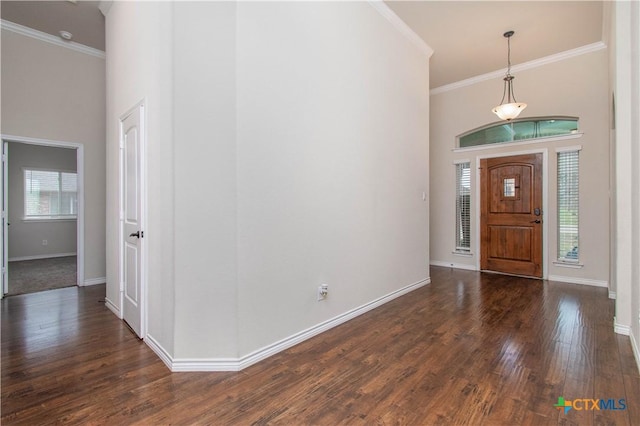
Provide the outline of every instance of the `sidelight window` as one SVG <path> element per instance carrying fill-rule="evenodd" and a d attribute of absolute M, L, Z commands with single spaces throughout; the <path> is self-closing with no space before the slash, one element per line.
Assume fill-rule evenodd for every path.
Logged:
<path fill-rule="evenodd" d="M 577 150 L 557 152 L 558 170 L 557 190 L 558 198 L 558 260 L 565 262 L 578 262 L 579 256 L 579 151 Z"/>
<path fill-rule="evenodd" d="M 470 217 L 471 213 L 470 208 L 470 196 L 471 192 L 470 171 L 470 162 L 456 163 L 456 232 L 455 251 L 462 253 L 470 253 Z"/>
<path fill-rule="evenodd" d="M 77 214 L 77 174 L 73 172 L 31 169 L 23 169 L 24 175 L 24 220 L 76 219 Z"/>

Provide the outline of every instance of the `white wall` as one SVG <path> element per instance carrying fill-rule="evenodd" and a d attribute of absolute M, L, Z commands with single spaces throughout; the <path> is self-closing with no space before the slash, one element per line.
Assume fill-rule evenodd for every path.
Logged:
<path fill-rule="evenodd" d="M 472 213 L 477 212 L 476 171 L 481 156 L 545 149 L 548 154 L 548 203 L 544 208 L 544 220 L 548 228 L 548 234 L 545 242 L 548 259 L 544 266 L 546 276 L 606 286 L 609 279 L 609 116 L 607 89 L 608 70 L 606 48 L 597 51 L 517 73 L 514 83 L 519 100 L 529 104 L 522 117 L 550 116 L 555 115 L 579 117 L 579 130 L 585 134 L 577 139 L 544 143 L 530 143 L 508 148 L 495 146 L 477 151 L 453 152 L 456 136 L 470 130 L 498 120 L 490 110 L 497 104 L 502 93 L 502 79 L 496 79 L 433 95 L 431 99 L 431 243 L 431 258 L 434 263 L 476 268 L 479 254 L 475 248 L 478 240 L 479 215 L 471 220 L 473 257 L 466 257 L 453 254 L 455 246 L 455 175 L 454 160 L 470 160 L 472 171 Z M 556 156 L 555 147 L 581 145 L 580 163 L 580 261 L 584 266 L 580 269 L 562 268 L 551 263 L 557 258 L 557 231 Z"/>
<path fill-rule="evenodd" d="M 611 37 L 615 44 L 614 65 L 610 83 L 616 102 L 616 124 L 614 133 L 616 146 L 616 189 L 614 210 L 616 217 L 616 232 L 614 249 L 616 253 L 615 271 L 616 287 L 616 332 L 630 335 L 637 362 L 640 370 L 640 271 L 640 193 L 640 172 L 637 166 L 640 160 L 640 7 L 636 2 L 616 2 L 612 12 L 613 31 Z"/>
<path fill-rule="evenodd" d="M 175 248 L 175 358 L 230 357 L 237 356 L 237 257 L 236 253 L 237 215 L 236 154 L 237 146 L 236 123 L 236 4 L 232 2 L 188 2 L 174 4 L 173 21 L 174 155 L 173 159 L 175 198 L 174 210 Z"/>
<path fill-rule="evenodd" d="M 107 178 L 107 222 L 107 296 L 108 306 L 120 313 L 120 285 L 118 275 L 118 219 L 119 117 L 143 100 L 146 106 L 147 156 L 147 220 L 143 243 L 146 247 L 148 295 L 148 333 L 169 353 L 173 353 L 174 301 L 174 292 L 179 290 L 174 287 L 174 221 L 173 172 L 172 71 L 172 2 L 114 2 L 106 18 L 107 79 L 106 148 Z"/>
<path fill-rule="evenodd" d="M 342 313 L 428 278 L 428 202 L 422 200 L 423 191 L 428 197 L 428 56 L 405 38 L 367 3 L 136 3 L 114 2 L 107 16 L 108 253 L 118 252 L 117 231 L 117 117 L 143 97 L 146 101 L 148 138 L 148 224 L 144 234 L 148 248 L 149 334 L 169 359 L 192 369 L 208 369 L 217 362 L 237 364 L 242 357 Z M 109 254 L 107 298 L 119 310 L 118 258 Z M 316 287 L 324 282 L 330 285 L 330 299 L 316 302 Z"/>
<path fill-rule="evenodd" d="M 428 207 L 421 194 L 428 191 L 428 142 L 428 59 L 367 3 L 355 2 L 343 4 L 325 2 L 317 3 L 240 3 L 238 7 L 238 270 L 240 355 L 246 354 L 403 287 L 428 278 Z M 324 282 L 330 286 L 328 300 L 316 302 L 316 287 Z"/>
<path fill-rule="evenodd" d="M 54 255 L 76 253 L 77 237 L 77 225 L 76 220 L 37 221 L 24 221 L 24 168 L 33 168 L 64 171 L 76 171 L 76 149 L 49 147 L 19 143 L 9 143 L 8 164 L 8 212 L 10 225 L 8 229 L 9 249 L 8 257 L 10 261 L 22 258 L 56 256 Z M 47 240 L 47 246 L 43 245 L 43 240 Z"/>
<path fill-rule="evenodd" d="M 2 107 L 1 134 L 84 144 L 85 190 L 85 280 L 95 280 L 105 277 L 105 100 L 105 63 L 104 59 L 75 51 L 2 29 Z"/>

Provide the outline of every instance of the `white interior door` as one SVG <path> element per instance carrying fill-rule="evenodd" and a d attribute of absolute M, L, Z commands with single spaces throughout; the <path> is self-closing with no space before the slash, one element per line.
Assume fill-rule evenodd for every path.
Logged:
<path fill-rule="evenodd" d="M 9 290 L 8 285 L 8 207 L 8 143 L 3 141 L 2 146 L 1 164 L 2 169 L 0 174 L 2 193 L 1 209 L 2 229 L 2 243 L 0 246 L 1 278 L 3 294 L 7 294 Z"/>
<path fill-rule="evenodd" d="M 123 118 L 120 123 L 121 153 L 121 177 L 122 181 L 121 202 L 121 239 L 122 245 L 121 256 L 121 296 L 123 312 L 123 318 L 140 338 L 144 338 L 144 322 L 142 248 L 144 235 L 142 226 L 143 210 L 142 152 L 144 138 L 142 122 L 144 108 L 140 105 Z"/>

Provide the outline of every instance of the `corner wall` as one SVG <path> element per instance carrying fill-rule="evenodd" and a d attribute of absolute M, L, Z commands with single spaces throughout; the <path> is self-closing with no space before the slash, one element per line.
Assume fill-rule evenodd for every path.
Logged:
<path fill-rule="evenodd" d="M 613 210 L 616 216 L 616 231 L 614 249 L 616 253 L 615 274 L 617 289 L 615 326 L 616 332 L 630 336 L 633 349 L 640 371 L 640 261 L 640 173 L 638 166 L 640 158 L 640 7 L 637 2 L 614 2 L 612 14 L 611 38 L 614 42 L 615 53 L 612 57 L 614 64 L 610 80 L 610 87 L 615 99 L 615 126 L 616 178 L 614 206 Z"/>
<path fill-rule="evenodd" d="M 239 369 L 272 353 L 278 343 L 360 308 L 428 283 L 428 158 L 429 134 L 428 54 L 408 40 L 368 3 L 221 2 L 147 3 L 113 2 L 107 16 L 107 78 L 108 270 L 107 297 L 119 310 L 118 255 L 118 116 L 144 98 L 147 106 L 148 224 L 145 233 L 148 268 L 148 331 L 153 347 L 174 371 Z M 331 296 L 323 302 L 316 302 L 316 287 L 326 281 Z"/>
<path fill-rule="evenodd" d="M 412 284 L 428 283 L 429 233 L 428 203 L 421 198 L 428 195 L 429 100 L 428 87 L 429 66 L 428 57 L 400 33 L 367 2 L 338 2 L 298 3 L 292 2 L 238 3 L 238 249 L 239 355 L 245 356 Z M 318 285 L 329 284 L 329 297 L 320 303 L 315 299 Z"/>
<path fill-rule="evenodd" d="M 172 355 L 174 346 L 174 232 L 173 128 L 172 79 L 172 2 L 128 2 L 114 1 L 106 18 L 107 81 L 106 144 L 107 181 L 106 203 L 107 255 L 107 303 L 117 314 L 121 315 L 120 288 L 118 265 L 120 249 L 118 245 L 119 221 L 119 120 L 122 115 L 141 102 L 145 102 L 146 122 L 147 200 L 146 225 L 144 243 L 148 249 L 143 255 L 147 261 L 148 335 L 167 353 Z"/>

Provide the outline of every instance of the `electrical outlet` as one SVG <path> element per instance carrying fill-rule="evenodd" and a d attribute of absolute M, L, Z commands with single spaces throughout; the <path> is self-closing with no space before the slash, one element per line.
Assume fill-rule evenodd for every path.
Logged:
<path fill-rule="evenodd" d="M 325 300 L 328 295 L 328 286 L 327 284 L 323 284 L 317 287 L 317 300 L 320 301 Z"/>
<path fill-rule="evenodd" d="M 42 240 L 42 244 L 43 246 L 47 246 L 48 245 L 48 241 L 46 240 Z"/>

